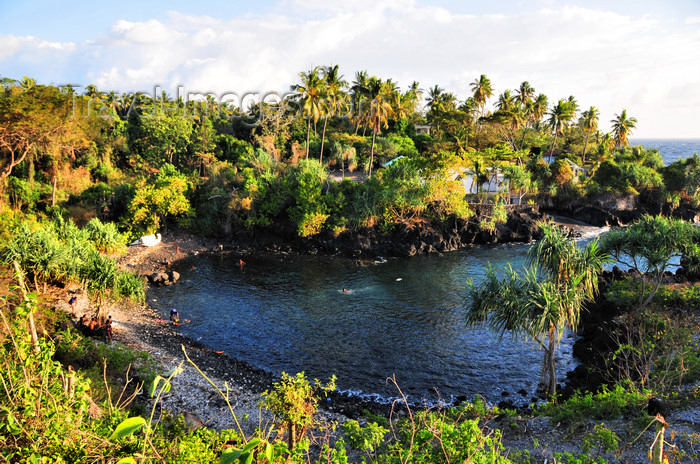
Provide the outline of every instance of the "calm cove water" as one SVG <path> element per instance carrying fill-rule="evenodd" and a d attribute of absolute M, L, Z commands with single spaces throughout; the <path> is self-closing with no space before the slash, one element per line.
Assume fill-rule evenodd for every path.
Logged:
<path fill-rule="evenodd" d="M 395 374 L 400 387 L 413 401 L 437 399 L 436 389 L 443 401 L 450 402 L 454 396 L 481 394 L 490 400 L 500 400 L 503 391 L 528 403 L 536 386 L 543 353 L 528 342 L 517 342 L 507 337 L 502 340 L 487 330 L 466 328 L 464 321 L 467 278 L 480 281 L 489 263 L 497 269 L 504 269 L 510 261 L 515 269 L 522 268 L 528 245 L 468 249 L 445 254 L 391 259 L 384 262 L 359 263 L 345 258 L 259 254 L 242 257 L 246 262 L 242 268 L 237 254 L 202 255 L 179 262 L 174 268 L 183 275 L 177 285 L 149 290 L 148 301 L 166 317 L 170 308 L 178 308 L 181 318 L 192 321 L 178 328 L 183 334 L 234 357 L 274 373 L 305 371 L 309 377 L 325 380 L 335 373 L 340 390 L 385 400 L 397 396 L 396 388 L 385 386 L 385 380 Z M 563 337 L 558 367 L 562 377 L 575 365 L 571 355 L 573 335 Z M 523 387 L 528 396 L 516 394 Z"/>
<path fill-rule="evenodd" d="M 234 357 L 276 374 L 305 371 L 308 376 L 325 380 L 335 373 L 340 390 L 384 400 L 396 397 L 397 389 L 386 385 L 385 380 L 394 374 L 400 387 L 413 401 L 442 399 L 449 403 L 455 396 L 480 394 L 497 402 L 505 391 L 512 399 L 528 402 L 537 384 L 542 353 L 532 343 L 499 338 L 487 330 L 466 328 L 464 321 L 467 279 L 481 280 L 489 263 L 501 271 L 510 262 L 515 269 L 522 269 L 528 245 L 467 249 L 442 255 L 419 256 L 358 265 L 355 261 L 343 258 L 294 256 L 263 254 L 244 257 L 246 265 L 239 267 L 240 256 L 231 254 L 197 256 L 178 262 L 175 267 L 183 276 L 177 285 L 149 290 L 148 299 L 166 318 L 170 307 L 178 308 L 182 318 L 192 321 L 178 328 L 183 334 Z M 631 139 L 632 144 L 659 149 L 667 164 L 700 152 L 700 140 Z M 574 335 L 568 334 L 563 339 L 558 360 L 558 373 L 562 376 L 576 364 L 571 354 Z M 526 389 L 524 397 L 516 392 Z"/>

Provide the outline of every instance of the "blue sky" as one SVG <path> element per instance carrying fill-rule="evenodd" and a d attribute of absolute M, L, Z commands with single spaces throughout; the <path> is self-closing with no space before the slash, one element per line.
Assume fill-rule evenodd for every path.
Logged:
<path fill-rule="evenodd" d="M 539 1 L 493 0 L 489 2 L 445 0 L 362 0 L 358 1 L 298 0 L 229 2 L 212 0 L 156 2 L 35 1 L 17 2 L 0 1 L 0 75 L 18 79 L 27 74 L 41 83 L 72 84 L 78 88 L 92 83 L 102 90 L 153 92 L 157 87 L 172 95 L 211 92 L 221 99 L 238 102 L 244 95 L 287 91 L 297 80 L 298 73 L 318 65 L 337 64 L 347 80 L 352 80 L 356 71 L 363 70 L 383 78 L 392 78 L 404 87 L 416 79 L 424 90 L 438 85 L 463 99 L 470 95 L 469 84 L 485 73 L 492 81 L 497 94 L 516 87 L 525 80 L 554 103 L 561 98 L 576 97 L 582 110 L 594 105 L 601 111 L 601 130 L 609 131 L 609 121 L 623 109 L 639 120 L 635 137 L 700 137 L 700 3 L 696 0 Z"/>

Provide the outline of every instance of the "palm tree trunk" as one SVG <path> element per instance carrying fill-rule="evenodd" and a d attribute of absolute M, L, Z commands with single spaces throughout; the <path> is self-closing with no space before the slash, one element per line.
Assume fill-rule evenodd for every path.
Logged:
<path fill-rule="evenodd" d="M 326 116 L 324 120 L 324 124 L 322 134 L 322 139 L 320 153 L 319 162 L 322 163 L 324 145 L 326 128 L 327 124 L 328 116 Z"/>
<path fill-rule="evenodd" d="M 584 148 L 582 158 L 582 167 L 586 166 L 585 165 L 585 160 L 587 148 L 588 141 L 590 133 L 587 131 L 586 130 L 586 135 L 584 143 Z"/>
<path fill-rule="evenodd" d="M 552 155 L 555 148 L 558 134 L 555 129 L 555 135 L 552 147 L 550 150 L 548 160 L 549 163 L 551 164 Z"/>
<path fill-rule="evenodd" d="M 307 129 L 306 148 L 306 159 L 308 159 L 309 153 L 309 145 L 310 129 L 311 119 L 309 116 L 308 120 Z"/>
<path fill-rule="evenodd" d="M 369 170 L 368 177 L 371 177 L 372 173 L 373 158 L 375 143 L 376 130 L 373 130 L 372 136 L 372 140 L 370 158 Z"/>

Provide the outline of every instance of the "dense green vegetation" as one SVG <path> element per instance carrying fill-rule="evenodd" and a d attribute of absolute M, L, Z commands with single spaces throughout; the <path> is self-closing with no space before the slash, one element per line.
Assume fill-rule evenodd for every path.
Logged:
<path fill-rule="evenodd" d="M 658 151 L 627 146 L 637 121 L 624 110 L 610 122 L 610 133 L 601 132 L 600 112 L 594 107 L 581 112 L 574 96 L 552 103 L 525 81 L 517 90 L 505 90 L 498 97 L 490 80 L 484 75 L 470 85 L 474 94 L 463 102 L 437 85 L 426 92 L 415 82 L 404 92 L 394 82 L 359 71 L 350 83 L 336 67 L 320 67 L 301 73 L 290 94 L 240 108 L 213 97 L 172 100 L 168 95 L 120 94 L 88 86 L 82 96 L 70 87 L 42 86 L 27 77 L 20 82 L 5 78 L 0 96 L 0 191 L 4 202 L 27 213 L 52 214 L 54 208 L 83 222 L 95 216 L 117 223 L 120 231 L 130 237 L 161 231 L 171 222 L 201 233 L 227 235 L 233 232 L 268 228 L 303 237 L 370 226 L 389 232 L 396 224 L 471 216 L 470 202 L 510 202 L 512 197 L 536 203 L 554 198 L 582 198 L 606 193 L 644 195 L 677 204 L 681 198 L 697 198 L 698 159 L 694 158 L 664 167 Z M 363 183 L 330 181 L 329 170 L 341 177 L 357 172 L 372 179 Z M 489 99 L 496 98 L 493 112 L 488 110 Z"/>
<path fill-rule="evenodd" d="M 341 439 L 330 439 L 335 426 L 318 421 L 319 394 L 333 385 L 310 384 L 303 374 L 283 377 L 260 403 L 276 417 L 274 423 L 250 436 L 238 431 L 189 430 L 182 419 L 154 413 L 177 370 L 164 375 L 143 355 L 91 341 L 72 331 L 53 332 L 57 316 L 41 304 L 41 293 L 51 286 L 82 286 L 101 308 L 106 298 L 144 300 L 143 282 L 131 273 L 119 269 L 114 258 L 131 238 L 176 225 L 200 234 L 227 235 L 270 228 L 300 238 L 372 227 L 385 234 L 400 224 L 470 218 L 475 203 L 495 203 L 484 229 L 508 218 L 504 205 L 512 201 L 539 203 L 629 195 L 657 201 L 673 211 L 683 202 L 700 202 L 700 158 L 696 156 L 664 167 L 659 152 L 627 145 L 636 122 L 624 109 L 611 122 L 609 133 L 601 132 L 600 112 L 594 107 L 581 112 L 574 96 L 552 103 L 528 83 L 498 95 L 493 112 L 487 109 L 495 89 L 485 74 L 471 84 L 473 95 L 463 102 L 437 85 L 425 93 L 416 82 L 403 92 L 393 81 L 358 72 L 349 84 L 335 65 L 301 72 L 290 96 L 240 109 L 207 96 L 201 100 L 172 100 L 167 95 L 119 94 L 89 86 L 81 96 L 70 87 L 41 86 L 31 79 L 4 79 L 0 100 L 0 260 L 24 280 L 0 299 L 0 380 L 0 457 L 9 462 L 348 462 L 348 455 L 359 454 L 370 462 L 538 462 L 528 451 L 505 453 L 501 444 L 502 430 L 521 426 L 517 414 L 476 401 L 447 410 L 416 411 L 404 403 L 401 418 L 372 417 L 366 424 L 348 420 Z M 697 261 L 697 232 L 679 221 L 645 217 L 626 230 L 609 236 L 602 249 L 641 272 L 610 285 L 602 297 L 620 312 L 603 375 L 612 387 L 551 400 L 533 410 L 567 426 L 627 416 L 640 423 L 652 420 L 643 411 L 647 398 L 658 395 L 676 403 L 697 402 L 698 390 L 678 387 L 700 378 L 696 322 L 684 318 L 700 301 L 697 287 L 664 284 L 662 271 L 669 258 L 681 256 L 691 268 Z M 564 328 L 576 326 L 582 309 L 593 298 L 601 260 L 597 248 L 579 252 L 554 229 L 546 229 L 545 238 L 530 254 L 531 271 L 500 282 L 492 275 L 483 288 L 473 288 L 472 322 L 490 320 L 498 330 L 526 335 L 544 347 L 544 385 L 551 395 L 556 389 L 553 352 Z M 582 438 L 583 452 L 556 454 L 557 462 L 604 462 L 599 453 L 617 451 L 621 438 L 601 424 Z M 143 388 L 154 401 L 147 406 L 134 400 Z M 116 395 L 118 376 L 136 376 Z"/>

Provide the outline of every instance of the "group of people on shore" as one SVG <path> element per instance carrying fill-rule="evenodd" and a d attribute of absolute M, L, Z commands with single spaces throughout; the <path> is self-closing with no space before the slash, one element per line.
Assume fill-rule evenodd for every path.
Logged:
<path fill-rule="evenodd" d="M 80 331 L 86 335 L 91 336 L 105 336 L 105 342 L 111 342 L 113 339 L 112 319 L 111 314 L 105 321 L 99 321 L 95 315 L 91 318 L 84 314 L 78 321 L 77 326 Z"/>

